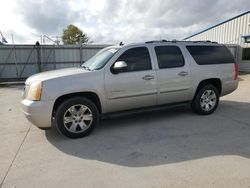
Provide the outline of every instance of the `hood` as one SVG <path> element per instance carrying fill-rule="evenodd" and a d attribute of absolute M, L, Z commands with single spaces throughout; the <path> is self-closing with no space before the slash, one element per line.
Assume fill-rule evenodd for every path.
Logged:
<path fill-rule="evenodd" d="M 85 73 L 89 72 L 87 71 L 82 68 L 67 68 L 58 70 L 50 71 L 39 73 L 29 77 L 24 84 L 29 85 L 33 82 L 36 81 L 43 81 L 52 79 L 60 77 L 68 76 L 73 75 L 84 73 Z"/>

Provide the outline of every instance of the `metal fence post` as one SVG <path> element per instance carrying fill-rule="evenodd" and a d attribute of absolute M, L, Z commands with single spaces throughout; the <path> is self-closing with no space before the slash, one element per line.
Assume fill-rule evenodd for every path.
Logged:
<path fill-rule="evenodd" d="M 18 67 L 16 55 L 16 48 L 15 44 L 13 48 L 14 52 L 14 61 L 16 68 L 16 76 L 18 79 L 19 76 L 18 71 Z"/>
<path fill-rule="evenodd" d="M 54 70 L 56 70 L 56 47 L 57 46 L 53 45 L 53 58 Z"/>
<path fill-rule="evenodd" d="M 42 71 L 41 62 L 41 57 L 40 48 L 41 50 L 40 45 L 38 41 L 35 46 L 37 53 L 37 68 L 38 72 L 41 72 Z"/>
<path fill-rule="evenodd" d="M 82 47 L 82 43 L 80 46 L 80 65 L 84 64 L 83 63 L 83 58 Z"/>

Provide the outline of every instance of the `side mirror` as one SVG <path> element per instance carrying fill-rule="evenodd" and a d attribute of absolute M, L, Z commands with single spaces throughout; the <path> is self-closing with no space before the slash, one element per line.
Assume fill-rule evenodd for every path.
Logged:
<path fill-rule="evenodd" d="M 127 66 L 127 63 L 124 61 L 117 61 L 119 62 L 115 62 L 115 63 L 112 67 L 111 71 L 113 72 L 111 73 L 117 74 L 123 70 L 126 70 Z"/>

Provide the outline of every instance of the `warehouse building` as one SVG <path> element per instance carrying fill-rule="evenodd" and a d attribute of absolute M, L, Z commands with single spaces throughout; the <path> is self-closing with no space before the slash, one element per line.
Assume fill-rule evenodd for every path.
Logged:
<path fill-rule="evenodd" d="M 239 63 L 240 71 L 250 72 L 250 11 L 246 12 L 225 21 L 213 26 L 185 38 L 184 40 L 193 41 L 203 41 L 205 40 L 214 41 L 219 43 L 226 44 L 232 53 Z"/>

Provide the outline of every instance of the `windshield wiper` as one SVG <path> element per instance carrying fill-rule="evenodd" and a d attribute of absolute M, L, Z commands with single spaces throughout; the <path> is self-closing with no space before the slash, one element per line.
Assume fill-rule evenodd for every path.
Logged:
<path fill-rule="evenodd" d="M 91 71 L 91 69 L 90 68 L 83 65 L 82 66 L 80 66 L 86 70 Z"/>

